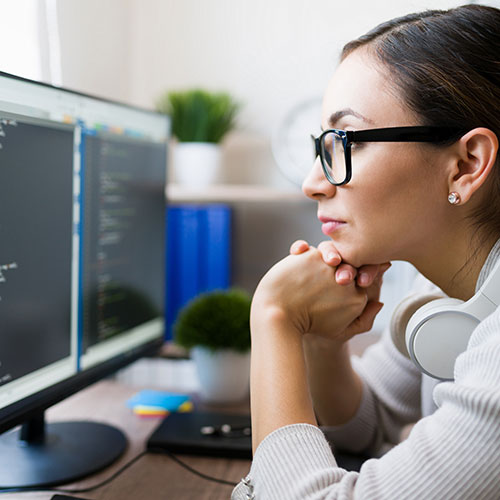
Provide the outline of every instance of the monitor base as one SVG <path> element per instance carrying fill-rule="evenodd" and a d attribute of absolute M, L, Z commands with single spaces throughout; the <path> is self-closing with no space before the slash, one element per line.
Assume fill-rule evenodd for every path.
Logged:
<path fill-rule="evenodd" d="M 32 433 L 30 426 L 21 428 L 21 433 L 15 430 L 0 436 L 0 487 L 5 488 L 53 486 L 73 481 L 105 468 L 119 458 L 125 450 L 127 443 L 125 435 L 118 429 L 106 424 L 91 422 L 63 422 L 44 424 L 42 414 L 40 423 L 40 417 L 31 421 L 39 432 Z"/>

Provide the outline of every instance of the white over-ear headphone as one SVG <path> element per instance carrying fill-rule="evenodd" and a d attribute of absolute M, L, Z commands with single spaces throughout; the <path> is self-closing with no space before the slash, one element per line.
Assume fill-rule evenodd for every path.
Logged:
<path fill-rule="evenodd" d="M 410 357 L 421 371 L 437 379 L 450 380 L 454 379 L 454 367 L 457 356 L 466 350 L 472 332 L 479 323 L 496 309 L 500 302 L 500 260 L 489 275 L 480 289 L 472 298 L 465 302 L 458 299 L 446 298 L 435 300 L 437 295 L 417 295 L 409 298 L 401 303 L 395 311 L 391 324 L 391 332 L 396 347 L 404 354 Z M 405 331 L 405 339 L 404 346 L 401 337 Z M 405 319 L 411 314 L 411 318 L 406 323 Z"/>

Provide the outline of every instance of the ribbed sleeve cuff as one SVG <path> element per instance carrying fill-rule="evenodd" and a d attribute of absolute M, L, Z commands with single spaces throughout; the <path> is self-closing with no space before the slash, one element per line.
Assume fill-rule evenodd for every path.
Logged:
<path fill-rule="evenodd" d="M 293 498 L 307 498 L 307 495 L 327 487 L 341 478 L 347 472 L 338 468 L 330 446 L 323 433 L 318 427 L 308 424 L 296 424 L 280 428 L 268 435 L 261 443 L 257 449 L 254 457 L 249 477 L 259 477 L 259 482 L 255 486 L 255 498 L 284 498 L 283 492 L 293 492 Z"/>

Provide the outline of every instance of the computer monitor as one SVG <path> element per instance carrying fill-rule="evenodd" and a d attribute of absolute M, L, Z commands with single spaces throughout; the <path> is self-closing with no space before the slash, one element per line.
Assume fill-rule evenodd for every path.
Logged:
<path fill-rule="evenodd" d="M 109 464 L 123 452 L 127 442 L 121 431 L 103 424 L 87 422 L 44 423 L 44 409 L 142 356 L 156 351 L 164 339 L 165 188 L 169 120 L 165 115 L 0 73 L 0 433 L 0 487 L 47 486 L 74 480 Z"/>

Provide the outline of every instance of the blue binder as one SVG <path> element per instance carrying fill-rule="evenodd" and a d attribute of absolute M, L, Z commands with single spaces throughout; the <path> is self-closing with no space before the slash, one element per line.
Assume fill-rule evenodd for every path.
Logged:
<path fill-rule="evenodd" d="M 201 291 L 207 291 L 215 289 L 225 289 L 229 287 L 230 283 L 230 254 L 231 236 L 230 232 L 231 214 L 229 206 L 218 205 L 202 209 L 199 213 L 202 222 L 201 228 L 206 227 L 207 231 L 208 241 L 204 242 L 201 240 L 202 250 L 200 258 L 204 270 L 200 274 L 203 279 L 200 288 Z"/>
<path fill-rule="evenodd" d="M 218 289 L 226 289 L 230 286 L 231 244 L 231 210 L 229 206 L 219 205 L 198 206 L 194 205 L 176 205 L 168 207 L 167 214 L 167 222 L 166 309 L 166 339 L 172 339 L 172 326 L 180 309 L 191 299 L 202 292 Z"/>

